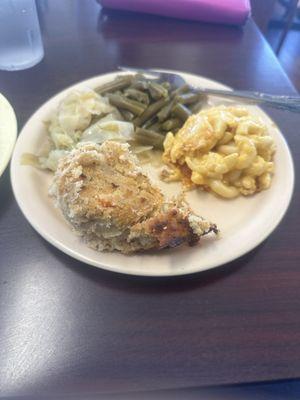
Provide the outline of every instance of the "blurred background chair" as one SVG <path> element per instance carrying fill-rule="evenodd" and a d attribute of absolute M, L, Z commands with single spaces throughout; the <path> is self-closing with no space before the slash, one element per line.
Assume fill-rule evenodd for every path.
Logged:
<path fill-rule="evenodd" d="M 251 0 L 252 11 L 252 15 L 256 23 L 272 47 L 283 67 L 298 90 L 300 90 L 300 0 Z"/>

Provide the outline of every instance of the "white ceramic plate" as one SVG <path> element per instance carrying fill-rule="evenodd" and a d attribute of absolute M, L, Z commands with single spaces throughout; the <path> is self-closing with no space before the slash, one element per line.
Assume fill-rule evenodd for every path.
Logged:
<path fill-rule="evenodd" d="M 114 78 L 115 72 L 86 80 L 67 89 L 52 98 L 34 113 L 23 129 L 18 139 L 12 159 L 11 168 L 12 185 L 16 199 L 23 213 L 30 223 L 45 239 L 64 252 L 77 259 L 94 266 L 121 273 L 154 276 L 167 276 L 187 274 L 202 271 L 222 265 L 243 255 L 258 245 L 274 230 L 287 210 L 293 190 L 294 174 L 291 154 L 284 138 L 275 125 L 259 108 L 251 106 L 253 113 L 261 116 L 270 127 L 270 132 L 276 141 L 277 149 L 275 157 L 276 169 L 271 188 L 249 198 L 242 197 L 232 200 L 223 200 L 201 191 L 189 192 L 188 199 L 194 211 L 216 223 L 222 232 L 221 238 L 217 240 L 208 237 L 202 239 L 200 245 L 193 247 L 184 246 L 150 254 L 124 255 L 117 253 L 97 252 L 89 248 L 72 231 L 47 193 L 52 174 L 29 167 L 20 165 L 20 158 L 23 152 L 36 153 L 45 137 L 45 129 L 43 121 L 47 120 L 60 101 L 71 90 L 86 86 L 94 87 Z M 227 88 L 223 85 L 199 76 L 183 73 L 181 74 L 190 84 L 215 88 Z M 180 189 L 180 183 L 165 184 L 160 182 L 155 171 L 151 170 L 151 174 L 166 194 L 173 194 Z"/>
<path fill-rule="evenodd" d="M 0 176 L 1 176 L 7 165 L 10 159 L 16 139 L 17 135 L 17 123 L 16 119 L 15 114 L 12 107 L 5 97 L 0 93 Z"/>

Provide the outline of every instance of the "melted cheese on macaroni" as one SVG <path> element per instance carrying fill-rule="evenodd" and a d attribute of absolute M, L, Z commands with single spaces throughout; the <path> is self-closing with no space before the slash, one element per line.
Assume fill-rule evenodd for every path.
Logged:
<path fill-rule="evenodd" d="M 270 187 L 274 168 L 273 157 L 275 150 L 274 140 L 269 136 L 267 127 L 264 123 L 253 116 L 245 108 L 220 106 L 204 110 L 188 118 L 183 127 L 174 135 L 169 131 L 164 142 L 163 162 L 167 165 L 162 172 L 162 179 L 169 181 L 181 180 L 188 186 L 199 186 L 224 198 L 234 198 L 241 194 L 247 196 Z"/>

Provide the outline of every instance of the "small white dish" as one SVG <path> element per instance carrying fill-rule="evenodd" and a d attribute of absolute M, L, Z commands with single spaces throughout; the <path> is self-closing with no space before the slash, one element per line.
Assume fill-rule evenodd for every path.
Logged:
<path fill-rule="evenodd" d="M 11 180 L 16 199 L 24 215 L 35 229 L 49 242 L 67 254 L 90 265 L 121 273 L 146 276 L 169 276 L 189 274 L 213 268 L 229 262 L 247 253 L 267 238 L 280 222 L 288 207 L 292 195 L 294 182 L 294 172 L 292 158 L 286 141 L 276 126 L 264 112 L 255 106 L 248 106 L 253 113 L 261 116 L 270 128 L 270 133 L 274 138 L 277 148 L 275 156 L 275 173 L 270 189 L 248 198 L 242 197 L 231 200 L 225 200 L 199 190 L 188 193 L 188 201 L 195 212 L 216 223 L 221 231 L 221 239 L 203 238 L 198 246 L 192 247 L 185 246 L 151 253 L 126 256 L 115 252 L 97 252 L 91 249 L 72 231 L 59 210 L 55 208 L 52 200 L 48 195 L 48 189 L 51 178 L 50 173 L 20 164 L 21 155 L 28 152 L 37 153 L 46 136 L 44 123 L 69 91 L 83 87 L 95 87 L 113 79 L 119 72 L 95 77 L 79 83 L 59 93 L 39 108 L 29 120 L 20 133 L 11 162 Z M 180 73 L 186 81 L 195 86 L 218 88 L 228 88 L 220 83 L 195 75 L 173 71 L 167 71 Z M 150 174 L 168 196 L 180 190 L 180 184 L 175 183 L 169 184 L 163 183 L 157 179 L 157 171 L 150 168 Z M 217 99 L 210 101 L 211 105 L 225 103 Z"/>
<path fill-rule="evenodd" d="M 0 177 L 5 169 L 10 159 L 16 139 L 17 135 L 17 122 L 16 117 L 14 111 L 12 107 L 6 98 L 0 93 Z"/>

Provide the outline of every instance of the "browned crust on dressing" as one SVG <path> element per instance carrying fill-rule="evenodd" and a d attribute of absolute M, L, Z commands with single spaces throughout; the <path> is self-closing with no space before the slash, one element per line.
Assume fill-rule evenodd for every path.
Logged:
<path fill-rule="evenodd" d="M 154 186 L 138 165 L 137 159 L 130 152 L 127 145 L 111 142 L 106 142 L 101 146 L 90 143 L 80 145 L 60 161 L 50 192 L 56 200 L 57 205 L 76 232 L 80 234 L 89 245 L 98 250 L 117 250 L 124 253 L 177 246 L 183 243 L 194 245 L 199 241 L 200 237 L 213 229 L 214 225 L 193 214 L 189 208 L 178 201 L 167 202 L 159 189 Z"/>

